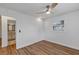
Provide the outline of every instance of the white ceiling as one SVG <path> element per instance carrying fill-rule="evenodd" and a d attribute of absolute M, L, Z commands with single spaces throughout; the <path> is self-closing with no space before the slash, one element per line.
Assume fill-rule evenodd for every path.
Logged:
<path fill-rule="evenodd" d="M 0 7 L 2 7 L 10 9 L 23 13 L 33 16 L 35 16 L 35 17 L 40 15 L 36 13 L 39 12 L 45 9 L 45 7 L 50 3 L 0 3 Z M 50 15 L 42 15 L 45 16 L 50 16 L 63 14 L 71 11 L 79 10 L 79 3 L 59 3 L 53 11 L 54 12 Z"/>

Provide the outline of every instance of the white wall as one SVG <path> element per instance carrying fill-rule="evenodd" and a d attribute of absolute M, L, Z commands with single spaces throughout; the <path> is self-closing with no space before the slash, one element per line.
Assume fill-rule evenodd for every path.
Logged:
<path fill-rule="evenodd" d="M 74 12 L 66 14 L 60 16 L 54 17 L 50 19 L 46 20 L 45 26 L 46 30 L 45 29 L 46 33 L 45 32 L 46 36 L 46 37 L 48 41 L 56 42 L 57 43 L 70 47 L 77 49 L 79 49 L 79 11 L 74 11 Z M 64 25 L 64 31 L 59 32 L 57 31 L 58 32 L 54 31 L 53 30 L 53 23 L 58 22 L 60 20 L 64 20 L 65 24 Z"/>
<path fill-rule="evenodd" d="M 28 45 L 36 42 L 41 40 L 42 38 L 41 32 L 42 32 L 41 24 L 39 23 L 36 22 L 38 21 L 34 20 L 36 19 L 32 17 L 18 12 L 8 9 L 2 8 L 0 8 L 0 15 L 4 16 L 8 16 L 12 17 L 16 19 L 16 46 L 17 50 L 19 48 L 21 48 Z M 3 40 L 5 43 L 3 43 L 3 46 L 6 46 L 7 44 L 6 40 L 8 40 L 4 38 Z M 19 28 L 21 31 L 21 33 L 19 33 Z M 2 36 L 4 37 L 4 35 Z M 39 31 L 39 29 L 40 29 L 40 30 Z M 6 33 L 7 33 L 7 32 L 6 31 Z M 7 38 L 7 37 L 6 36 L 6 38 Z"/>
<path fill-rule="evenodd" d="M 42 38 L 41 33 L 41 24 L 37 23 L 35 19 L 36 18 L 30 17 L 21 17 L 21 20 L 17 20 L 17 34 L 16 32 L 17 36 L 17 47 L 20 48 L 18 47 L 23 47 L 34 43 L 39 41 L 42 40 L 41 36 Z M 21 31 L 21 33 L 19 33 L 19 28 Z M 40 29 L 40 30 L 39 31 L 39 29 Z"/>
<path fill-rule="evenodd" d="M 8 44 L 7 40 L 8 42 L 8 37 L 7 33 L 8 35 L 7 28 L 7 17 L 5 16 L 1 16 L 2 20 L 1 18 L 2 22 L 2 47 L 6 47 Z"/>
<path fill-rule="evenodd" d="M 0 39 L 1 37 L 1 16 L 0 18 Z"/>

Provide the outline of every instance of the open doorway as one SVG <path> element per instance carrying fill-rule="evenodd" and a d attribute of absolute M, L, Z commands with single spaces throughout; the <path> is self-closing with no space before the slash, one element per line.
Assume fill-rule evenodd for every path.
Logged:
<path fill-rule="evenodd" d="M 16 24 L 16 20 L 8 20 L 8 45 L 10 46 L 11 45 L 15 45 L 16 47 L 16 33 L 15 28 Z"/>

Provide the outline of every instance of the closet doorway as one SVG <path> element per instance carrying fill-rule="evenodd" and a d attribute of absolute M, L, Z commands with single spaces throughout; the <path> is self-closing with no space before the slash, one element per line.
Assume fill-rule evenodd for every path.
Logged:
<path fill-rule="evenodd" d="M 16 47 L 16 29 L 15 31 L 16 24 L 16 20 L 8 20 L 8 45 L 15 45 Z"/>

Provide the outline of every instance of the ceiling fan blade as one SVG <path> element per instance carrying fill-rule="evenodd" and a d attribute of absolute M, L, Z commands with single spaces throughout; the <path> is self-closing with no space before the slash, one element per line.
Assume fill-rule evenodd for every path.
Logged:
<path fill-rule="evenodd" d="M 47 6 L 48 10 L 47 12 L 52 12 L 52 10 L 59 4 L 57 3 L 53 3 Z"/>
<path fill-rule="evenodd" d="M 57 3 L 52 3 L 51 6 L 50 4 L 48 9 L 51 10 L 57 6 L 59 4 Z"/>

